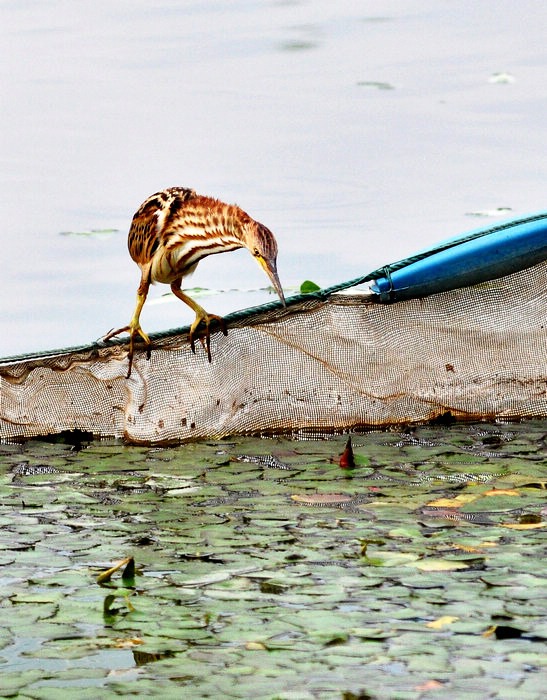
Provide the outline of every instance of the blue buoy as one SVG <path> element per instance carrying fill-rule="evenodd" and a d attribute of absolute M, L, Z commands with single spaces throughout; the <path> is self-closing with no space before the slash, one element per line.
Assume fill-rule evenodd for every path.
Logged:
<path fill-rule="evenodd" d="M 386 266 L 380 270 L 384 274 L 376 278 L 370 290 L 378 295 L 380 301 L 387 303 L 413 298 L 422 297 L 441 292 L 473 285 L 508 275 L 547 260 L 547 211 L 523 218 L 514 219 L 486 229 L 478 229 L 444 242 L 427 251 L 401 262 Z"/>

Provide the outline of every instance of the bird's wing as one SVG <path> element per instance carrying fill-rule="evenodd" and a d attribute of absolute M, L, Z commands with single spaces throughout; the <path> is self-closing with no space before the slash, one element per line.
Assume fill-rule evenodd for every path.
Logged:
<path fill-rule="evenodd" d="M 194 190 L 181 187 L 172 187 L 152 195 L 145 200 L 134 215 L 128 237 L 128 246 L 131 257 L 141 267 L 149 263 L 161 242 L 161 234 L 169 223 L 177 214 L 185 203 L 197 196 Z"/>

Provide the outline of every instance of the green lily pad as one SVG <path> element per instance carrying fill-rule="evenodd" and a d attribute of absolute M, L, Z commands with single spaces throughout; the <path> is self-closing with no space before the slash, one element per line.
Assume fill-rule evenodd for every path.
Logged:
<path fill-rule="evenodd" d="M 0 621 L 1 675 L 21 697 L 52 697 L 64 692 L 171 697 L 322 697 L 398 697 L 441 692 L 464 696 L 472 678 L 474 692 L 485 697 L 498 689 L 509 696 L 538 697 L 542 668 L 536 655 L 547 634 L 547 596 L 537 556 L 544 544 L 545 530 L 506 527 L 541 522 L 545 489 L 525 486 L 544 482 L 543 455 L 547 421 L 515 424 L 427 426 L 400 433 L 375 431 L 352 434 L 355 469 L 339 468 L 348 435 L 305 440 L 238 438 L 165 448 L 127 447 L 116 441 L 93 442 L 76 452 L 69 444 L 34 441 L 21 445 L 0 445 Z M 122 581 L 123 567 L 101 588 L 96 577 L 118 560 L 132 557 L 136 568 Z M 503 626 L 523 631 L 520 637 L 500 639 L 483 633 Z M 438 679 L 446 688 L 424 687 L 430 679 Z M 434 503 L 452 503 L 452 508 L 429 506 Z M 506 659 L 501 680 L 499 658 Z"/>

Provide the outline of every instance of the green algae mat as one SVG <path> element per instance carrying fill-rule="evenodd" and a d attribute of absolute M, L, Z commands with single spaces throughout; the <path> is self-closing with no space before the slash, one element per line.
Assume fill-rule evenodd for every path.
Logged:
<path fill-rule="evenodd" d="M 542 698 L 547 684 L 547 593 L 546 544 L 547 421 L 422 427 L 403 432 L 369 432 L 337 437 L 305 440 L 242 438 L 163 448 L 127 447 L 118 442 L 63 444 L 40 441 L 0 445 L 0 696 L 39 699 L 116 697 L 313 699 L 318 698 Z"/>

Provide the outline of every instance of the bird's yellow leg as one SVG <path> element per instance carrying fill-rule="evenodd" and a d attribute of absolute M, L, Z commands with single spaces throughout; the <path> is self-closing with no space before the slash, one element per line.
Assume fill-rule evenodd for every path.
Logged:
<path fill-rule="evenodd" d="M 210 324 L 212 320 L 217 321 L 224 335 L 228 335 L 225 322 L 223 318 L 217 315 L 208 313 L 196 302 L 182 291 L 180 286 L 181 280 L 171 283 L 171 289 L 174 295 L 193 309 L 196 314 L 196 317 L 190 328 L 189 335 L 190 343 L 192 351 L 195 355 L 195 348 L 194 335 L 199 325 L 203 322 L 205 326 L 205 346 L 209 362 L 212 361 L 210 346 Z M 203 339 L 200 339 L 203 345 Z"/>
<path fill-rule="evenodd" d="M 126 377 L 130 377 L 134 352 L 134 344 L 135 336 L 138 335 L 145 341 L 147 352 L 147 359 L 150 359 L 151 349 L 151 342 L 148 336 L 142 329 L 140 323 L 140 314 L 146 300 L 149 287 L 149 283 L 142 281 L 137 294 L 137 304 L 132 318 L 128 326 L 123 327 L 115 331 L 111 331 L 102 339 L 106 341 L 119 334 L 125 332 L 129 332 L 130 336 L 129 351 L 128 355 L 129 365 Z"/>

